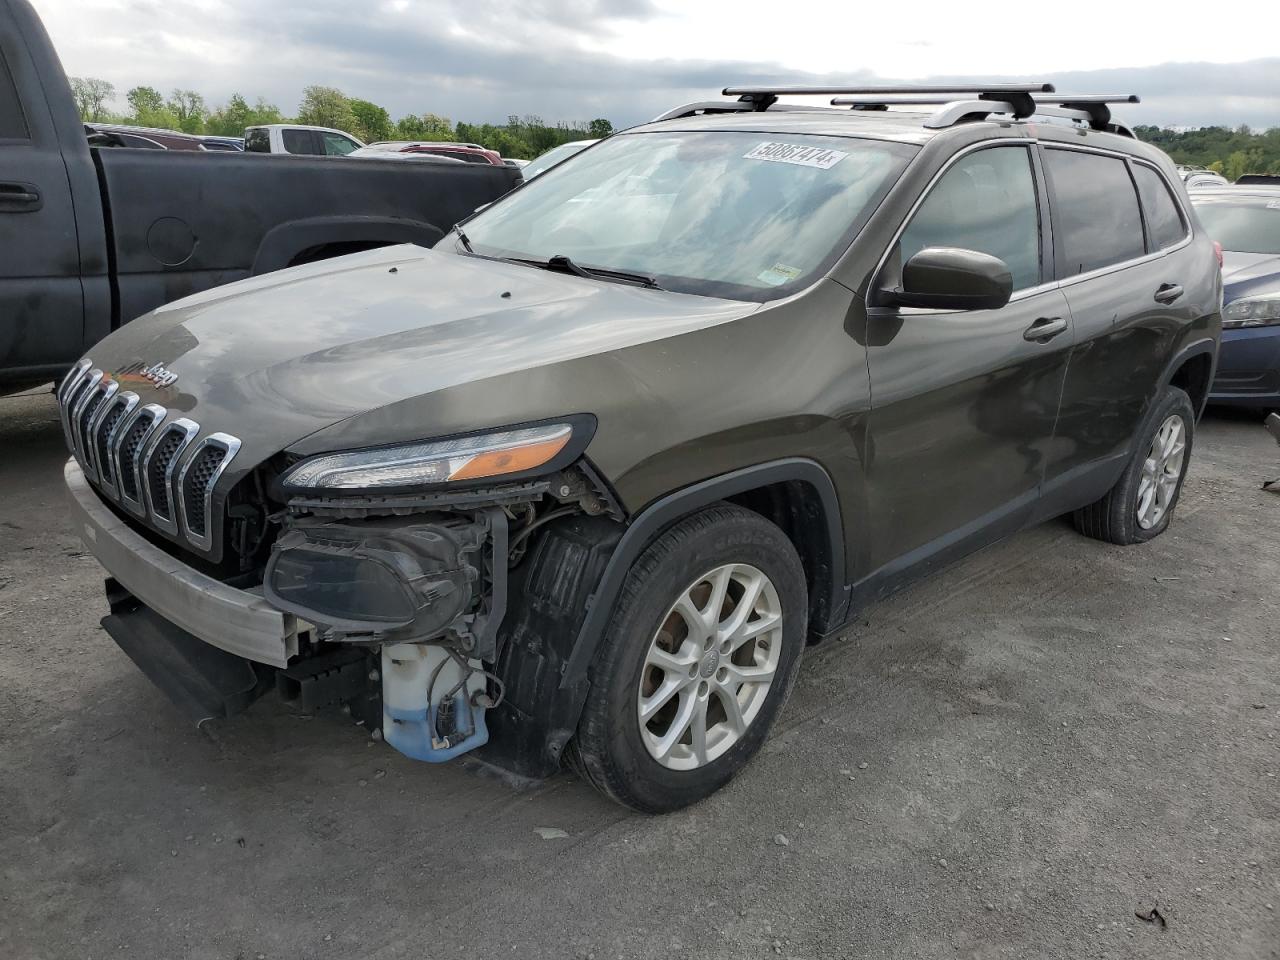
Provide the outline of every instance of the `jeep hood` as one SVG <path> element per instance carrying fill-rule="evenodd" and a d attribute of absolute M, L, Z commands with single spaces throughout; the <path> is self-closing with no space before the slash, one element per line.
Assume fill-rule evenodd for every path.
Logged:
<path fill-rule="evenodd" d="M 108 373 L 126 372 L 121 385 L 200 424 L 203 431 L 229 432 L 243 441 L 239 467 L 243 470 L 316 431 L 371 410 L 450 388 L 631 346 L 718 324 L 754 311 L 759 305 L 659 291 L 405 245 L 295 268 L 217 288 L 170 304 L 122 327 L 88 352 L 94 364 Z M 159 363 L 177 380 L 161 388 L 130 372 Z M 521 419 L 522 397 L 511 397 L 512 421 Z M 420 435 L 430 436 L 432 425 L 423 423 Z"/>
<path fill-rule="evenodd" d="M 1243 296 L 1272 292 L 1280 292 L 1280 256 L 1273 254 L 1242 253 L 1224 250 L 1222 275 L 1224 284 L 1225 303 L 1229 303 Z"/>

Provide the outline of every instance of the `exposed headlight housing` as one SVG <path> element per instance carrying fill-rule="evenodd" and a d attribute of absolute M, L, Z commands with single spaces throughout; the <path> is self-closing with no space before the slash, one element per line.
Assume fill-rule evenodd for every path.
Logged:
<path fill-rule="evenodd" d="M 1223 313 L 1223 328 L 1259 327 L 1263 326 L 1280 325 L 1280 293 L 1266 296 L 1243 298 L 1235 301 L 1226 306 Z"/>
<path fill-rule="evenodd" d="M 294 465 L 279 480 L 285 492 L 353 494 L 359 492 L 386 493 L 422 487 L 528 475 L 542 468 L 555 469 L 570 455 L 580 453 L 590 438 L 593 417 L 571 417 L 561 421 L 455 438 L 395 445 L 314 456 Z"/>

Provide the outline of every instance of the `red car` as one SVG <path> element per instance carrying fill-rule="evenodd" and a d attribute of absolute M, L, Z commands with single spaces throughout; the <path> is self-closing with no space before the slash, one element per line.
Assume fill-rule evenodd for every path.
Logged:
<path fill-rule="evenodd" d="M 496 165 L 503 165 L 503 161 L 499 153 L 473 143 L 406 141 L 374 143 L 356 152 L 363 157 L 379 153 L 422 153 L 456 159 L 466 162 Z"/>

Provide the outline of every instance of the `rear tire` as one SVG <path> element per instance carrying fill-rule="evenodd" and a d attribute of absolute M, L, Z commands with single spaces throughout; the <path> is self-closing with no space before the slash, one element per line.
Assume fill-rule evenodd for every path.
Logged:
<path fill-rule="evenodd" d="M 792 686 L 807 632 L 807 590 L 803 567 L 793 544 L 775 524 L 741 507 L 723 503 L 682 520 L 659 537 L 640 556 L 629 573 L 592 666 L 591 687 L 569 754 L 570 762 L 589 783 L 615 801 L 647 814 L 673 811 L 703 799 L 730 781 L 761 747 Z"/>
<path fill-rule="evenodd" d="M 1120 545 L 1148 542 L 1166 530 L 1178 501 L 1190 460 L 1195 426 L 1195 412 L 1188 395 L 1180 388 L 1168 386 L 1146 419 L 1129 464 L 1116 484 L 1102 499 L 1074 512 L 1072 520 L 1078 531 L 1092 538 Z"/>

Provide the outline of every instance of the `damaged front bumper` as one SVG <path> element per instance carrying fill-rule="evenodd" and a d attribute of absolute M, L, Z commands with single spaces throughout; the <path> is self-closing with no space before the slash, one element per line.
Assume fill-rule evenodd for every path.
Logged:
<path fill-rule="evenodd" d="M 119 646 L 180 707 L 199 718 L 234 715 L 271 687 L 308 707 L 358 702 L 381 704 L 381 734 L 388 743 L 415 759 L 439 762 L 484 745 L 489 738 L 483 714 L 497 702 L 488 689 L 489 681 L 502 685 L 478 660 L 478 647 L 491 648 L 504 609 L 506 522 L 500 511 L 443 524 L 323 523 L 299 527 L 282 537 L 269 572 L 294 600 L 350 598 L 346 616 L 316 615 L 317 624 L 296 614 L 297 604 L 271 589 L 240 590 L 201 573 L 150 543 L 104 506 L 73 459 L 64 468 L 74 524 L 89 549 L 111 576 L 107 591 L 112 611 L 102 624 Z M 492 568 L 497 547 L 500 590 L 483 589 L 481 568 Z M 367 720 L 377 729 L 376 713 Z M 374 616 L 357 616 L 365 608 Z"/>
<path fill-rule="evenodd" d="M 87 482 L 76 460 L 68 460 L 63 472 L 70 495 L 73 525 L 90 551 L 117 582 L 152 611 L 184 631 L 223 651 L 250 661 L 282 668 L 299 652 L 299 635 L 311 626 L 271 606 L 260 593 L 236 589 L 199 572 L 147 541 L 116 516 L 100 499 Z"/>

